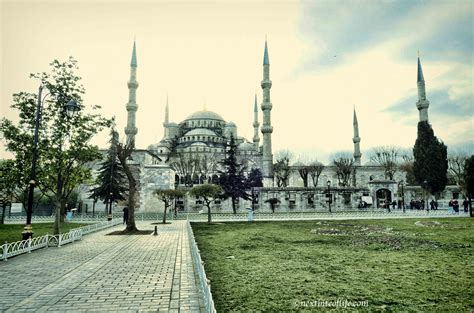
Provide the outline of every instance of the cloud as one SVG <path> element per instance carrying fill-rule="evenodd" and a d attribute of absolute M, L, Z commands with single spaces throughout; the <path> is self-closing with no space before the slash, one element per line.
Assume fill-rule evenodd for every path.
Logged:
<path fill-rule="evenodd" d="M 401 60 L 412 60 L 419 48 L 429 61 L 438 60 L 455 60 L 465 62 L 472 61 L 472 17 L 473 3 L 469 1 L 413 1 L 409 0 L 395 1 L 344 1 L 303 2 L 300 26 L 301 34 L 312 43 L 306 54 L 306 59 L 302 61 L 303 68 L 310 71 L 339 65 L 345 62 L 346 55 L 371 49 L 373 45 L 378 45 L 384 42 L 402 41 L 399 50 L 391 53 L 398 55 Z"/>

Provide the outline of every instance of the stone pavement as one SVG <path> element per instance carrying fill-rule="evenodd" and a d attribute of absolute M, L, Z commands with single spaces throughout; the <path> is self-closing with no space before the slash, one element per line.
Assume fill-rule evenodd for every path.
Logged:
<path fill-rule="evenodd" d="M 24 254 L 0 263 L 0 312 L 89 311 L 131 311 L 202 312 L 204 309 L 192 261 L 186 221 L 175 221 L 171 224 L 158 226 L 158 236 L 146 235 L 122 236 L 103 236 L 110 232 L 123 229 L 123 226 L 118 226 L 85 236 L 81 241 L 58 248 L 52 247 L 35 251 L 30 254 Z M 148 222 L 137 222 L 137 227 L 141 230 L 153 230 L 154 226 Z"/>

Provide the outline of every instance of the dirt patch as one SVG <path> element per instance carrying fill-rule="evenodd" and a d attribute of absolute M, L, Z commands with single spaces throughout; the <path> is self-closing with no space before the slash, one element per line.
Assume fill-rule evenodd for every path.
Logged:
<path fill-rule="evenodd" d="M 437 221 L 419 221 L 415 222 L 416 227 L 417 226 L 428 227 L 444 227 L 446 226 Z"/>
<path fill-rule="evenodd" d="M 349 234 L 349 233 L 339 229 L 332 228 L 330 229 L 312 229 L 310 232 L 314 234 L 323 235 L 334 236 L 341 235 L 345 235 Z"/>
<path fill-rule="evenodd" d="M 124 230 L 122 231 L 116 231 L 106 234 L 107 235 L 149 235 L 153 233 L 153 230 L 142 230 L 131 232 L 129 232 Z"/>

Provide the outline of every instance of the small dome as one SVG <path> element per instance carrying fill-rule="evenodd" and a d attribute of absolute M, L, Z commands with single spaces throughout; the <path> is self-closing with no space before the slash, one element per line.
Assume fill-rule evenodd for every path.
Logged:
<path fill-rule="evenodd" d="M 239 145 L 238 144 L 238 149 L 244 151 L 254 151 L 255 149 L 254 145 L 253 144 L 248 142 L 245 142 L 243 143 Z"/>
<path fill-rule="evenodd" d="M 190 120 L 207 119 L 224 121 L 224 119 L 218 114 L 214 112 L 205 110 L 201 110 L 203 111 L 198 111 L 188 116 L 185 120 Z"/>
<path fill-rule="evenodd" d="M 230 121 L 230 123 L 229 121 L 226 125 L 226 127 L 236 127 L 236 124 L 235 123 Z"/>
<path fill-rule="evenodd" d="M 173 122 L 169 123 L 168 122 L 168 127 L 178 127 L 178 124 Z"/>
<path fill-rule="evenodd" d="M 196 128 L 186 133 L 184 136 L 216 136 L 216 133 L 208 129 L 202 128 Z"/>

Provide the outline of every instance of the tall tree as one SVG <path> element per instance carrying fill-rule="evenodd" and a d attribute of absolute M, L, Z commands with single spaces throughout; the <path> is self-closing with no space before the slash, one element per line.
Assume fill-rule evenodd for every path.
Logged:
<path fill-rule="evenodd" d="M 180 176 L 184 178 L 185 185 L 189 186 L 193 186 L 193 178 L 198 172 L 198 160 L 197 156 L 194 156 L 190 154 L 181 153 L 181 154 L 171 157 L 169 163 L 171 168 Z"/>
<path fill-rule="evenodd" d="M 438 140 L 428 122 L 424 121 L 418 123 L 418 129 L 417 138 L 413 149 L 414 161 L 414 175 L 417 183 L 424 187 L 429 193 L 437 193 L 443 191 L 447 183 L 448 160 L 447 159 L 447 149 L 446 145 Z"/>
<path fill-rule="evenodd" d="M 335 167 L 335 171 L 338 178 L 339 185 L 344 187 L 349 186 L 351 177 L 352 177 L 354 170 L 354 160 L 350 153 L 339 152 L 339 153 L 334 154 L 332 158 L 332 162 Z"/>
<path fill-rule="evenodd" d="M 182 190 L 176 189 L 166 189 L 164 190 L 156 190 L 155 193 L 164 204 L 163 220 L 162 221 L 163 224 L 166 224 L 166 220 L 168 208 L 173 204 L 175 200 L 179 198 L 184 196 L 184 192 Z"/>
<path fill-rule="evenodd" d="M 55 59 L 51 64 L 51 72 L 33 74 L 29 76 L 38 80 L 47 95 L 41 100 L 42 106 L 41 115 L 42 119 L 39 131 L 38 153 L 36 179 L 37 186 L 42 192 L 51 197 L 55 204 L 55 212 L 54 233 L 59 234 L 60 220 L 63 216 L 65 205 L 71 193 L 78 185 L 91 177 L 91 169 L 85 166 L 89 162 L 96 160 L 100 155 L 98 148 L 90 143 L 91 139 L 105 127 L 110 126 L 110 120 L 102 117 L 98 112 L 100 106 L 92 106 L 87 112 L 82 102 L 82 97 L 85 91 L 80 82 L 80 77 L 74 73 L 78 69 L 77 62 L 71 57 L 63 63 Z M 4 118 L 0 123 L 0 129 L 7 144 L 7 149 L 15 155 L 15 161 L 25 167 L 25 172 L 30 172 L 33 152 L 33 136 L 31 129 L 35 129 L 36 110 L 39 94 L 20 92 L 13 95 L 13 103 L 11 107 L 19 111 L 19 122 L 16 126 L 12 121 Z M 73 117 L 69 117 L 65 114 L 64 105 L 73 98 L 83 109 Z"/>
<path fill-rule="evenodd" d="M 120 201 L 125 200 L 127 190 L 126 181 L 126 177 L 124 173 L 124 170 L 117 157 L 117 147 L 119 143 L 119 136 L 116 130 L 112 128 L 111 133 L 110 146 L 108 150 L 106 159 L 101 164 L 98 171 L 97 182 L 97 186 L 91 190 L 91 194 L 88 198 L 102 200 L 106 205 L 106 210 L 109 205 L 111 206 L 114 201 Z"/>
<path fill-rule="evenodd" d="M 197 186 L 193 187 L 190 193 L 192 195 L 203 199 L 205 205 L 208 209 L 208 223 L 212 223 L 211 210 L 211 206 L 210 208 L 211 203 L 220 197 L 221 197 L 223 191 L 221 187 L 219 185 L 209 184 L 204 184 Z"/>
<path fill-rule="evenodd" d="M 135 210 L 137 190 L 137 183 L 132 171 L 132 167 L 128 162 L 134 150 L 134 139 L 132 135 L 126 143 L 117 143 L 117 157 L 119 160 L 127 177 L 128 183 L 128 216 L 127 225 L 125 231 L 128 232 L 138 232 L 135 221 Z"/>
<path fill-rule="evenodd" d="M 223 198 L 231 198 L 233 213 L 236 214 L 236 203 L 239 198 L 246 199 L 250 199 L 247 190 L 245 172 L 245 168 L 242 163 L 238 162 L 236 154 L 237 150 L 237 146 L 233 136 L 231 136 L 229 142 L 225 148 L 225 157 L 221 162 L 223 170 L 219 171 L 221 176 L 219 184 L 223 190 Z"/>
<path fill-rule="evenodd" d="M 276 181 L 278 187 L 287 187 L 289 183 L 289 179 L 291 172 L 290 163 L 293 157 L 292 153 L 288 150 L 283 150 L 276 153 L 275 158 L 276 156 L 276 163 L 273 164 L 273 170 Z"/>
<path fill-rule="evenodd" d="M 392 146 L 382 146 L 373 148 L 369 155 L 370 160 L 374 163 L 380 166 L 384 169 L 386 179 L 393 180 L 396 172 L 399 168 L 400 148 Z"/>

